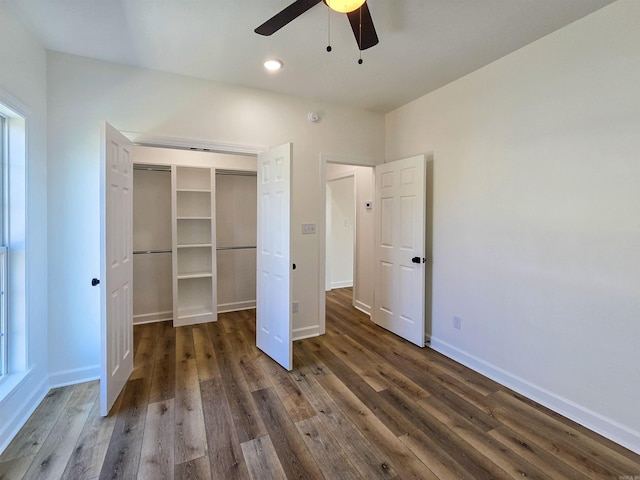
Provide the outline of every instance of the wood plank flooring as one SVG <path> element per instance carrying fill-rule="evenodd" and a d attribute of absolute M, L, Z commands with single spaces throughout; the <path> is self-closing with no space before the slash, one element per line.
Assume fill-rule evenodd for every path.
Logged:
<path fill-rule="evenodd" d="M 99 417 L 97 381 L 52 390 L 0 458 L 0 479 L 252 479 L 440 479 L 640 479 L 640 457 L 429 349 L 420 349 L 375 326 L 368 317 L 351 307 L 351 289 L 340 289 L 327 295 L 327 335 L 294 343 L 294 371 L 284 371 L 255 347 L 255 318 L 253 310 L 223 314 L 217 323 L 175 328 L 169 322 L 135 326 L 135 370 L 108 418 Z"/>

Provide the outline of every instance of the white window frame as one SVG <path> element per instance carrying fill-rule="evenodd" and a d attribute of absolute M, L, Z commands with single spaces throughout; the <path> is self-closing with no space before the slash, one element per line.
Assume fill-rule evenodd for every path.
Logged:
<path fill-rule="evenodd" d="M 0 245 L 6 247 L 4 251 L 4 270 L 3 301 L 1 307 L 4 312 L 4 347 L 2 365 L 3 373 L 0 377 L 0 402 L 10 394 L 14 387 L 28 375 L 28 329 L 27 274 L 28 270 L 27 227 L 27 128 L 30 116 L 30 110 L 9 93 L 0 87 L 0 114 L 4 119 L 4 137 L 0 153 L 2 172 L 0 180 L 2 200 L 1 230 Z"/>
<path fill-rule="evenodd" d="M 6 195 L 8 191 L 7 185 L 5 185 L 7 162 L 7 122 L 5 117 L 0 114 L 0 378 L 7 374 L 8 370 L 8 321 L 7 288 L 8 256 L 5 233 L 7 231 L 6 227 L 8 199 Z"/>
<path fill-rule="evenodd" d="M 8 310 L 6 289 L 7 287 L 7 247 L 3 246 L 0 246 L 0 378 L 8 373 Z"/>

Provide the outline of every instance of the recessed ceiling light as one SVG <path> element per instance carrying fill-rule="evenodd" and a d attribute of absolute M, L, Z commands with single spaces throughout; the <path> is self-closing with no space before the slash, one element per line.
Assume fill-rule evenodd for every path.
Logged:
<path fill-rule="evenodd" d="M 274 71 L 280 70 L 283 66 L 283 62 L 277 59 L 268 59 L 264 61 L 264 66 L 267 70 Z"/>

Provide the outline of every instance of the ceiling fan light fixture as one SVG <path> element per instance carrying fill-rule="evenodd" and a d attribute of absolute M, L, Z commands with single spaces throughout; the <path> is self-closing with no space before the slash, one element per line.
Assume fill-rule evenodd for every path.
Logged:
<path fill-rule="evenodd" d="M 337 12 L 344 13 L 349 13 L 354 11 L 360 8 L 364 4 L 366 0 L 325 0 L 327 5 L 333 10 Z"/>
<path fill-rule="evenodd" d="M 283 62 L 281 60 L 277 59 L 266 59 L 263 64 L 266 69 L 270 71 L 276 71 L 280 70 L 283 66 Z"/>

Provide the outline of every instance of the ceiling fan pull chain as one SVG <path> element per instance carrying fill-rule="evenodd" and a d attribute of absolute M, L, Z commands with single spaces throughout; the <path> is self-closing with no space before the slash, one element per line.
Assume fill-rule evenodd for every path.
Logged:
<path fill-rule="evenodd" d="M 360 7 L 359 12 L 359 37 L 358 42 L 359 54 L 359 58 L 358 63 L 360 66 L 363 62 L 362 55 L 362 7 Z"/>
<path fill-rule="evenodd" d="M 326 48 L 327 53 L 332 51 L 331 42 L 331 26 L 330 28 L 331 20 L 331 10 L 327 5 L 328 21 L 328 44 Z"/>

